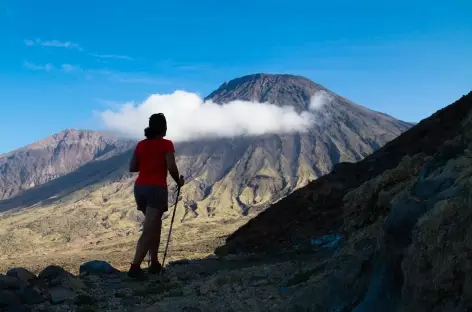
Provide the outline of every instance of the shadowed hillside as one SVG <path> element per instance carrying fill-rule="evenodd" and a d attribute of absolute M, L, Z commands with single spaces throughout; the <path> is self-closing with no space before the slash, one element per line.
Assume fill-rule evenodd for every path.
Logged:
<path fill-rule="evenodd" d="M 263 253 L 281 254 L 293 251 L 297 254 L 316 251 L 316 261 L 304 269 L 305 283 L 300 284 L 292 300 L 296 303 L 292 311 L 467 311 L 472 308 L 469 294 L 472 271 L 468 265 L 471 245 L 470 230 L 472 215 L 472 92 L 456 102 L 437 112 L 360 162 L 353 164 L 338 164 L 332 172 L 274 204 L 231 235 L 224 246 L 216 250 L 216 254 Z"/>

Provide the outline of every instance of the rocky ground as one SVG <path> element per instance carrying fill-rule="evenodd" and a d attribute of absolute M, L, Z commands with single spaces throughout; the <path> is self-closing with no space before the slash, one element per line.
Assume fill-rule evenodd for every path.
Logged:
<path fill-rule="evenodd" d="M 58 266 L 47 266 L 37 276 L 25 269 L 19 268 L 10 269 L 5 275 L 0 275 L 0 311 L 53 311 L 57 312 L 76 311 L 86 312 L 99 311 L 185 311 L 189 312 L 208 311 L 297 311 L 297 302 L 293 301 L 294 296 L 306 287 L 312 277 L 328 268 L 328 256 L 334 252 L 337 242 L 330 240 L 331 244 L 319 246 L 318 252 L 290 253 L 268 256 L 256 256 L 218 257 L 214 256 L 198 260 L 182 260 L 170 263 L 163 275 L 148 275 L 149 279 L 145 281 L 134 281 L 127 277 L 126 272 L 120 272 L 106 262 L 94 261 L 83 264 L 78 275 L 73 275 Z"/>

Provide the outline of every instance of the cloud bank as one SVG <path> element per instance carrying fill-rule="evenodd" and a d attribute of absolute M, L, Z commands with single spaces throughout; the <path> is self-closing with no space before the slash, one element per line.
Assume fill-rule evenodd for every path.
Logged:
<path fill-rule="evenodd" d="M 143 138 L 144 129 L 147 125 L 149 116 L 154 113 L 163 112 L 167 118 L 168 126 L 167 137 L 177 142 L 206 138 L 229 137 L 248 135 L 278 134 L 307 131 L 318 117 L 315 113 L 332 100 L 331 96 L 326 92 L 322 91 L 313 94 L 308 110 L 298 113 L 290 106 L 280 107 L 273 104 L 242 101 L 235 101 L 222 105 L 217 104 L 210 101 L 205 101 L 196 94 L 183 91 L 176 91 L 171 94 L 153 94 L 141 104 L 127 103 L 115 110 L 108 110 L 98 113 L 106 128 L 126 136 L 138 139 Z"/>

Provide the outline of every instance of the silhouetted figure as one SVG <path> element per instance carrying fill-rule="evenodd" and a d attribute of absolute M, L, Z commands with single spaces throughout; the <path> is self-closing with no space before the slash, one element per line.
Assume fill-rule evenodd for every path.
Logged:
<path fill-rule="evenodd" d="M 157 257 L 160 240 L 163 213 L 168 209 L 167 171 L 180 187 L 184 184 L 183 178 L 179 178 L 179 172 L 175 160 L 173 142 L 164 138 L 167 130 L 167 126 L 165 116 L 161 113 L 151 115 L 149 122 L 149 127 L 145 129 L 145 134 L 146 138 L 138 143 L 133 154 L 130 164 L 130 172 L 139 172 L 134 188 L 134 194 L 138 210 L 144 211 L 145 218 L 141 236 L 138 241 L 135 256 L 128 273 L 130 277 L 139 279 L 146 278 L 141 268 L 141 265 L 148 251 L 152 260 L 149 269 L 149 273 L 154 274 L 159 274 L 162 268 Z"/>

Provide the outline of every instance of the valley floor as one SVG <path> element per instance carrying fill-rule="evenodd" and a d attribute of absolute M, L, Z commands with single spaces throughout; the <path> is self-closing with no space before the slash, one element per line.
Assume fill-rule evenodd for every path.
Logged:
<path fill-rule="evenodd" d="M 140 233 L 138 230 L 128 236 L 105 235 L 94 237 L 85 242 L 65 244 L 58 243 L 52 245 L 48 248 L 34 248 L 34 246 L 26 250 L 17 251 L 13 248 L 7 248 L 8 240 L 0 244 L 0 272 L 4 272 L 13 267 L 24 267 L 36 274 L 48 265 L 58 265 L 70 272 L 76 274 L 81 263 L 95 259 L 107 261 L 115 267 L 122 270 L 127 270 L 134 254 L 136 243 Z M 174 225 L 170 244 L 167 259 L 171 261 L 179 259 L 197 259 L 206 257 L 212 254 L 215 248 L 223 244 L 226 237 L 248 221 L 247 217 L 237 219 L 199 220 Z M 162 259 L 169 228 L 166 221 L 162 231 L 160 257 Z"/>

